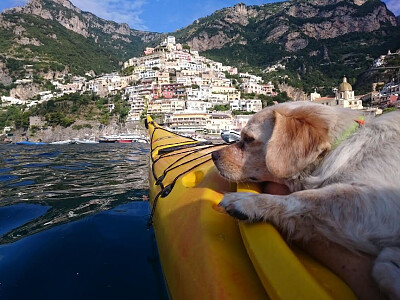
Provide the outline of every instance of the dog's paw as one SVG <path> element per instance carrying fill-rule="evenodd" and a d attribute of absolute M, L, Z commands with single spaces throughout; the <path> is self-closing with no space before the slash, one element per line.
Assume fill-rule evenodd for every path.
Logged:
<path fill-rule="evenodd" d="M 379 287 L 391 300 L 396 299 L 400 299 L 400 248 L 384 248 L 379 254 L 374 264 L 372 275 Z"/>
<path fill-rule="evenodd" d="M 252 193 L 232 193 L 230 194 L 226 194 L 222 201 L 218 205 L 223 208 L 228 214 L 237 219 L 245 221 L 257 221 L 257 210 L 255 204 L 254 205 L 256 194 Z"/>

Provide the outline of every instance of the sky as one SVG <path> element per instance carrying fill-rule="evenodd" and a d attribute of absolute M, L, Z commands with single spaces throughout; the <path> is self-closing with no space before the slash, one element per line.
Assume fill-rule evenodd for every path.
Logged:
<path fill-rule="evenodd" d="M 176 0 L 69 0 L 76 6 L 84 11 L 88 11 L 106 20 L 112 20 L 121 23 L 127 23 L 134 29 L 151 31 L 156 32 L 171 32 L 189 25 L 197 19 L 211 14 L 215 11 L 222 8 L 232 6 L 240 1 L 248 5 L 259 5 L 274 2 L 277 0 L 192 0 L 188 1 Z M 28 0 L 0 0 L 0 11 L 7 8 L 24 5 Z M 397 16 L 400 15 L 400 0 L 383 0 L 391 11 Z"/>

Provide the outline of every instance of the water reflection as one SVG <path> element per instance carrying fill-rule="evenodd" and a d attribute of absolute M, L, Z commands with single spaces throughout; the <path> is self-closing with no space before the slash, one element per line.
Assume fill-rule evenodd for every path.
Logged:
<path fill-rule="evenodd" d="M 18 146 L 14 145 L 0 146 L 0 218 L 13 213 L 13 222 L 6 223 L 0 220 L 0 244 L 5 244 L 17 241 L 25 237 L 64 223 L 71 222 L 94 213 L 111 209 L 119 205 L 132 201 L 141 201 L 148 192 L 148 183 L 147 179 L 148 169 L 148 146 L 143 144 L 114 145 L 100 144 L 99 145 L 37 146 Z M 15 213 L 21 209 L 26 211 L 20 219 Z"/>

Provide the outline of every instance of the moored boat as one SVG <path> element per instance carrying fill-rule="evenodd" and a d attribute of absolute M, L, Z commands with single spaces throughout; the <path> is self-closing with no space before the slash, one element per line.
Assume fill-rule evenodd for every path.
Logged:
<path fill-rule="evenodd" d="M 145 138 L 147 137 L 136 135 L 121 135 L 117 140 L 118 143 L 149 143 L 149 141 Z"/>
<path fill-rule="evenodd" d="M 20 142 L 16 142 L 17 145 L 46 145 L 46 143 L 42 142 L 38 142 L 26 141 L 22 141 Z"/>
<path fill-rule="evenodd" d="M 101 136 L 99 139 L 99 143 L 116 143 L 119 137 L 118 135 L 111 135 L 109 136 Z"/>
<path fill-rule="evenodd" d="M 98 144 L 99 142 L 93 139 L 74 139 L 74 143 L 79 144 Z"/>
<path fill-rule="evenodd" d="M 101 136 L 99 140 L 100 143 L 145 143 L 149 144 L 149 140 L 145 136 L 141 135 L 130 134 L 127 134 L 123 135 L 117 135 L 105 136 Z"/>
<path fill-rule="evenodd" d="M 57 141 L 49 143 L 51 145 L 65 145 L 72 144 L 76 143 L 72 140 L 60 140 L 62 141 Z"/>
<path fill-rule="evenodd" d="M 151 220 L 154 228 L 162 266 L 171 299 L 355 299 L 354 294 L 344 282 L 326 268 L 301 251 L 288 246 L 277 231 L 270 225 L 265 223 L 249 224 L 238 222 L 226 214 L 219 211 L 217 206 L 225 193 L 239 191 L 257 192 L 261 187 L 253 184 L 236 184 L 225 180 L 219 175 L 211 159 L 211 153 L 224 145 L 212 145 L 173 133 L 159 126 L 148 116 L 147 124 L 151 138 L 150 200 L 152 208 Z"/>

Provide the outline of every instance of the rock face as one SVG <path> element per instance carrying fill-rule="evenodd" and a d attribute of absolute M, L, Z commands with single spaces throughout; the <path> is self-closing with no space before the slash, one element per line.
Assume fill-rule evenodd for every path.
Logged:
<path fill-rule="evenodd" d="M 90 13 L 84 12 L 77 8 L 69 0 L 31 0 L 22 8 L 17 8 L 13 10 L 9 10 L 8 13 L 17 12 L 39 16 L 44 19 L 48 19 L 57 21 L 64 27 L 85 37 L 91 37 L 95 39 L 99 37 L 96 31 L 100 30 L 105 34 L 111 35 L 113 39 L 124 39 L 125 41 L 134 42 L 130 37 L 139 37 L 144 41 L 148 41 L 158 37 L 159 34 L 141 31 L 130 29 L 127 24 L 118 24 L 114 22 L 104 20 Z"/>
<path fill-rule="evenodd" d="M 6 69 L 6 64 L 1 61 L 0 62 L 0 84 L 4 85 L 5 86 L 10 85 L 12 83 L 12 79 L 7 68 Z"/>
<path fill-rule="evenodd" d="M 278 86 L 280 91 L 282 92 L 286 92 L 289 98 L 290 98 L 294 101 L 307 101 L 308 99 L 307 94 L 303 91 L 297 88 L 295 88 L 287 84 L 281 84 L 279 85 Z"/>
<path fill-rule="evenodd" d="M 207 32 L 205 32 L 196 37 L 191 41 L 189 43 L 190 47 L 199 51 L 205 51 L 209 49 L 219 49 L 223 47 L 225 45 L 233 41 L 239 37 L 239 35 L 232 37 L 227 36 L 225 33 L 221 32 L 220 31 L 217 35 L 209 36 Z"/>
<path fill-rule="evenodd" d="M 272 43 L 280 44 L 287 52 L 296 52 L 307 47 L 311 39 L 321 40 L 333 38 L 356 32 L 372 32 L 388 26 L 396 26 L 396 19 L 392 13 L 388 11 L 384 3 L 378 0 L 292 0 L 292 1 L 256 6 L 247 6 L 243 4 L 238 4 L 233 7 L 218 11 L 209 17 L 203 18 L 184 29 L 176 32 L 181 39 L 201 51 L 218 49 L 225 45 L 233 45 L 240 41 L 249 42 L 263 40 L 265 44 Z"/>
<path fill-rule="evenodd" d="M 380 29 L 383 24 L 389 24 L 392 26 L 396 26 L 396 21 L 394 17 L 390 15 L 384 6 L 379 6 L 374 9 L 372 13 L 367 15 L 362 18 L 354 18 L 350 15 L 357 11 L 352 9 L 347 11 L 342 9 L 343 14 L 338 13 L 332 19 L 317 23 L 308 22 L 302 26 L 302 32 L 308 36 L 317 39 L 328 39 L 354 32 L 371 32 Z"/>
<path fill-rule="evenodd" d="M 10 91 L 10 96 L 16 98 L 23 100 L 28 100 L 35 96 L 39 93 L 39 86 L 38 84 L 30 83 L 31 84 L 27 84 L 19 85 L 15 88 Z"/>

